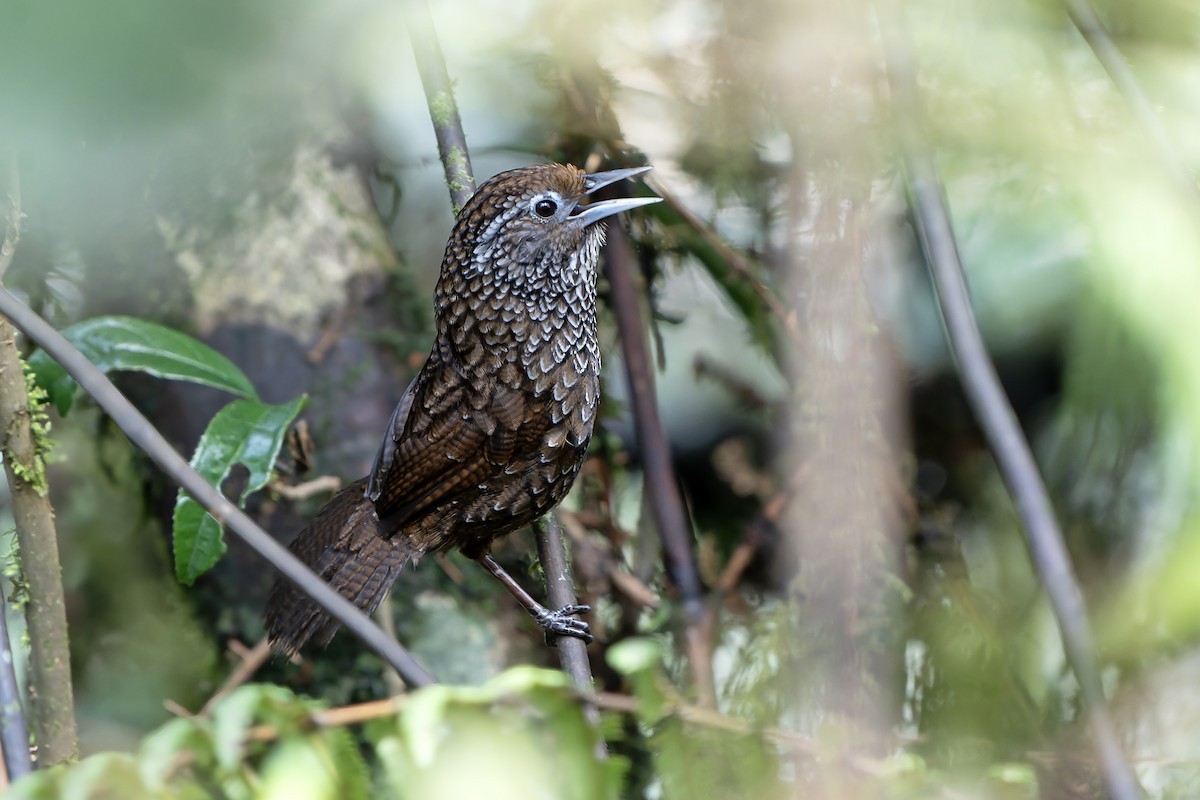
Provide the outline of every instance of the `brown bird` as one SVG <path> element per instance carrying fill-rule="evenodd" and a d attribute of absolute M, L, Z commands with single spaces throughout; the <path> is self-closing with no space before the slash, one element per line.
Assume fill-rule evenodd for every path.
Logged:
<path fill-rule="evenodd" d="M 568 635 L 591 641 L 587 625 L 573 616 L 591 610 L 578 604 L 551 611 L 534 600 L 489 555 L 493 540 L 529 524 L 558 504 L 570 489 L 584 459 L 598 409 L 600 356 L 596 333 L 596 264 L 605 233 L 603 219 L 661 198 L 632 198 L 580 204 L 593 191 L 651 169 L 646 167 L 588 174 L 572 166 L 550 164 L 507 171 L 484 182 L 458 215 L 445 251 L 435 296 L 437 336 L 429 358 L 396 407 L 370 475 L 339 491 L 289 548 L 342 595 L 370 614 L 408 562 L 456 547 L 497 577 L 545 630 L 548 637 Z M 330 615 L 280 576 L 271 590 L 266 611 L 267 634 L 275 650 L 292 655 L 311 639 L 327 645 L 339 626 Z"/>

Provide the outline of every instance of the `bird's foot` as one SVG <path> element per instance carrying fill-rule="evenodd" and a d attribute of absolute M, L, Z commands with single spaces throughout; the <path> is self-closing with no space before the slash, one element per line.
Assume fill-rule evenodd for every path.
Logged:
<path fill-rule="evenodd" d="M 553 645 L 559 636 L 570 636 L 581 639 L 586 643 L 593 642 L 593 637 L 586 622 L 573 618 L 574 615 L 590 612 L 591 607 L 587 605 L 567 605 L 560 609 L 553 611 L 544 608 L 541 613 L 535 615 L 534 620 L 545 630 L 545 638 L 547 645 Z"/>

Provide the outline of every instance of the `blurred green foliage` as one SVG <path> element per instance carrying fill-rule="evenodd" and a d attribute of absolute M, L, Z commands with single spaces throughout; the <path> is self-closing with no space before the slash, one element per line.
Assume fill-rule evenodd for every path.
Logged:
<path fill-rule="evenodd" d="M 211 718 L 177 718 L 148 735 L 135 755 L 100 754 L 69 767 L 37 773 L 17 784 L 4 796 L 13 798 L 120 797 L 130 800 L 167 797 L 286 798 L 290 800 L 346 800 L 382 796 L 427 800 L 480 795 L 498 798 L 554 797 L 569 800 L 601 800 L 618 797 L 620 761 L 597 759 L 598 732 L 587 720 L 560 673 L 516 668 L 477 688 L 432 687 L 404 699 L 399 713 L 375 713 L 366 737 L 379 769 L 374 776 L 346 728 L 321 726 L 320 707 L 277 686 L 243 685 L 212 708 Z"/>

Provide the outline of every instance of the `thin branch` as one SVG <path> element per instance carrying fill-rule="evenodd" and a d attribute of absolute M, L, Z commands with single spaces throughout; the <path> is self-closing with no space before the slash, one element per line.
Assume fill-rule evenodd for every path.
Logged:
<path fill-rule="evenodd" d="M 37 442 L 24 371 L 16 341 L 16 329 L 0 315 L 0 449 L 9 486 L 18 542 L 20 565 L 28 585 L 30 600 L 25 609 L 30 641 L 30 689 L 33 699 L 31 710 L 41 764 L 54 765 L 78 758 L 78 746 L 70 663 L 69 640 L 54 514 L 45 483 L 45 466 Z M 11 156 L 7 194 L 9 205 L 4 239 L 0 246 L 0 281 L 13 260 L 20 237 L 23 214 L 16 154 Z"/>
<path fill-rule="evenodd" d="M 439 154 L 450 191 L 453 210 L 456 215 L 475 192 L 475 183 L 464 133 L 453 90 L 426 0 L 412 0 L 410 17 L 410 36 L 425 91 L 427 103 L 439 145 Z M 557 609 L 574 603 L 575 594 L 571 581 L 561 529 L 551 518 L 534 526 L 539 556 L 546 576 L 548 600 Z M 592 677 L 585 644 L 573 637 L 559 637 L 557 644 L 562 669 L 581 687 L 591 687 Z M 566 602 L 559 602 L 559 597 L 571 597 Z"/>
<path fill-rule="evenodd" d="M 271 657 L 270 645 L 267 640 L 263 639 L 252 649 L 248 650 L 238 642 L 236 649 L 231 642 L 230 649 L 238 655 L 240 660 L 237 666 L 217 691 L 206 702 L 199 713 L 200 716 L 209 716 L 217 703 L 237 688 L 251 679 L 254 675 Z"/>
<path fill-rule="evenodd" d="M 539 529 L 537 539 L 539 557 L 546 580 L 548 604 L 553 609 L 576 604 L 577 599 L 571 576 L 561 530 L 552 513 L 546 516 L 534 526 Z M 569 674 L 581 691 L 591 690 L 592 679 L 586 645 L 583 640 L 570 636 L 558 636 L 555 643 L 563 669 Z"/>
<path fill-rule="evenodd" d="M 804 462 L 791 476 L 783 487 L 775 492 L 765 501 L 759 514 L 746 526 L 739 541 L 714 585 L 714 590 L 721 594 L 731 593 L 740 581 L 741 576 L 763 544 L 769 539 L 769 531 L 777 526 L 789 503 L 800 490 L 804 482 L 813 472 L 813 461 Z"/>
<path fill-rule="evenodd" d="M 688 724 L 727 732 L 759 736 L 781 747 L 800 754 L 820 758 L 834 757 L 859 773 L 871 776 L 882 777 L 889 774 L 888 767 L 884 762 L 847 752 L 840 755 L 832 754 L 829 747 L 814 739 L 782 728 L 757 726 L 745 720 L 723 714 L 710 708 L 675 702 L 662 710 L 663 717 L 675 717 Z M 602 692 L 595 696 L 595 702 L 601 709 L 630 714 L 638 713 L 642 706 L 636 697 L 614 693 Z"/>
<path fill-rule="evenodd" d="M 576 603 L 577 599 L 570 572 L 562 532 L 553 514 L 548 514 L 535 525 L 539 557 L 546 580 L 548 605 L 553 608 L 563 608 Z M 592 677 L 586 642 L 573 636 L 558 636 L 555 643 L 562 668 L 572 679 L 577 689 L 586 695 L 592 691 Z M 596 706 L 585 699 L 583 707 L 584 715 L 594 727 L 601 721 Z M 608 754 L 603 737 L 597 737 L 595 757 L 602 759 Z"/>
<path fill-rule="evenodd" d="M 986 438 L 1024 528 L 1028 550 L 1050 602 L 1070 664 L 1080 684 L 1083 702 L 1090 715 L 1095 745 L 1109 793 L 1116 800 L 1135 800 L 1142 795 L 1123 752 L 1103 694 L 1083 599 L 1049 497 L 1035 461 L 988 354 L 974 316 L 960 256 L 933 157 L 922 141 L 923 118 L 911 51 L 898 9 L 885 2 L 887 17 L 881 26 L 886 36 L 888 74 L 896 113 L 901 125 L 903 153 L 916 214 L 918 234 L 931 271 L 949 343 L 966 394 Z"/>
<path fill-rule="evenodd" d="M 701 582 L 697 572 L 690 528 L 674 472 L 670 450 L 657 408 L 653 373 L 646 342 L 638 290 L 634 283 L 629 245 L 621 229 L 614 224 L 609 231 L 606 258 L 610 303 L 616 322 L 627 374 L 636 435 L 638 440 L 652 512 L 663 543 L 669 574 L 680 593 L 687 623 L 686 637 L 691 665 L 702 698 L 710 704 L 713 697 L 711 666 L 704 647 L 707 637 Z"/>
<path fill-rule="evenodd" d="M 14 327 L 0 313 L 0 449 L 11 495 L 11 502 L 17 535 L 21 570 L 28 585 L 30 600 L 25 609 L 30 641 L 30 688 L 33 699 L 31 710 L 41 765 L 54 765 L 75 759 L 78 755 L 66 614 L 54 513 L 45 484 L 45 472 L 32 423 L 32 412 Z"/>
<path fill-rule="evenodd" d="M 269 491 L 292 502 L 297 502 L 305 500 L 316 495 L 334 493 L 343 486 L 341 479 L 332 475 L 323 476 L 298 484 L 286 484 L 278 480 L 271 481 L 267 487 Z"/>
<path fill-rule="evenodd" d="M 475 183 L 465 136 L 453 90 L 427 0 L 409 0 L 409 14 L 410 38 L 426 97 L 451 200 L 453 212 L 456 216 L 475 191 Z"/>
<path fill-rule="evenodd" d="M 52 327 L 6 290 L 0 289 L 0 311 L 62 366 L 112 419 L 133 443 L 140 448 L 172 479 L 219 521 L 277 569 L 303 592 L 325 609 L 367 646 L 398 671 L 410 685 L 417 687 L 433 684 L 433 677 L 400 645 L 392 640 L 352 603 L 345 599 L 199 475 L 116 388 L 101 371 Z"/>
<path fill-rule="evenodd" d="M 1195 179 L 1182 163 L 1175 147 L 1158 113 L 1138 82 L 1132 71 L 1109 36 L 1087 0 L 1061 0 L 1062 6 L 1079 32 L 1084 38 L 1118 90 L 1129 104 L 1138 122 L 1150 139 L 1157 157 L 1178 191 L 1192 203 L 1200 208 L 1200 194 L 1197 190 Z"/>
<path fill-rule="evenodd" d="M 400 695 L 395 697 L 313 712 L 307 721 L 315 728 L 329 728 L 340 727 L 367 722 L 396 714 L 406 705 L 409 695 Z M 252 727 L 248 733 L 248 738 L 254 741 L 271 741 L 279 738 L 279 731 L 275 726 L 265 724 Z"/>
<path fill-rule="evenodd" d="M 29 735 L 22 707 L 20 692 L 14 669 L 15 662 L 6 620 L 6 604 L 2 588 L 0 588 L 0 745 L 3 749 L 3 760 L 9 782 L 16 781 L 32 771 L 29 747 Z"/>

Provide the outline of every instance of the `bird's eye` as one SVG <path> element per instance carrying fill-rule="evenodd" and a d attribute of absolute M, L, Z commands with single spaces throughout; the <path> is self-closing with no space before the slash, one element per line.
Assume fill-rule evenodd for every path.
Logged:
<path fill-rule="evenodd" d="M 548 218 L 554 216 L 558 209 L 558 204 L 552 199 L 543 198 L 536 201 L 534 205 L 534 211 L 539 217 Z"/>

